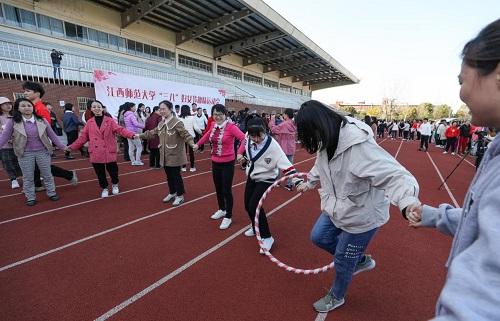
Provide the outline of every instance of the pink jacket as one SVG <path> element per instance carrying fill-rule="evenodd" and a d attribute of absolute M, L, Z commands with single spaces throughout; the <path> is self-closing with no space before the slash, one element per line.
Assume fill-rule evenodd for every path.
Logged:
<path fill-rule="evenodd" d="M 274 121 L 270 121 L 269 124 L 271 132 L 287 156 L 292 156 L 295 154 L 296 146 L 296 136 L 297 130 L 295 125 L 293 121 L 289 119 L 289 120 L 283 122 L 276 126 Z"/>
<path fill-rule="evenodd" d="M 212 147 L 211 152 L 211 158 L 213 162 L 222 163 L 233 161 L 235 158 L 234 143 L 235 139 L 241 141 L 238 151 L 239 155 L 243 153 L 245 149 L 245 134 L 232 122 L 228 121 L 225 126 L 222 138 L 222 140 L 219 140 L 220 129 L 216 128 L 210 142 Z M 204 135 L 198 142 L 197 145 L 201 146 L 209 140 L 212 132 L 217 125 L 214 121 Z"/>
<path fill-rule="evenodd" d="M 89 119 L 76 141 L 69 146 L 72 150 L 78 150 L 88 141 L 88 148 L 91 163 L 109 163 L 117 161 L 117 152 L 115 135 L 117 134 L 127 138 L 133 138 L 134 133 L 120 126 L 110 117 L 104 116 L 100 129 L 95 122 L 95 117 Z"/>

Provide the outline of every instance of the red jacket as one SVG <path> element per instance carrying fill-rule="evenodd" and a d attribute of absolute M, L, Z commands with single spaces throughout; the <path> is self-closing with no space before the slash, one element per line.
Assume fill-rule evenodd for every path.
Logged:
<path fill-rule="evenodd" d="M 53 125 L 52 124 L 50 113 L 48 109 L 45 105 L 40 99 L 38 102 L 34 104 L 34 110 L 37 115 L 45 119 L 49 124 L 49 125 Z"/>
<path fill-rule="evenodd" d="M 445 132 L 445 136 L 448 138 L 458 137 L 460 133 L 459 129 L 460 128 L 451 126 L 447 128 Z"/>
<path fill-rule="evenodd" d="M 109 163 L 117 161 L 117 147 L 115 135 L 117 134 L 124 137 L 132 139 L 135 134 L 120 126 L 110 117 L 104 116 L 100 129 L 96 124 L 95 117 L 90 118 L 75 142 L 69 146 L 73 150 L 78 150 L 88 141 L 88 148 L 91 163 Z"/>
<path fill-rule="evenodd" d="M 155 129 L 158 125 L 162 119 L 162 117 L 156 113 L 151 113 L 151 114 L 147 119 L 146 118 L 144 131 Z M 159 148 L 159 142 L 160 142 L 159 138 L 156 134 L 154 137 L 148 140 L 148 147 L 152 149 Z"/>

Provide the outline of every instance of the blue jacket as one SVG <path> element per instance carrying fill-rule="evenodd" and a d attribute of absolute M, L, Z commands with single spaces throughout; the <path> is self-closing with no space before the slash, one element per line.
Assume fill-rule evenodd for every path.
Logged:
<path fill-rule="evenodd" d="M 85 124 L 79 120 L 77 116 L 72 112 L 66 112 L 65 110 L 65 112 L 62 119 L 64 131 L 67 133 L 73 131 L 78 130 L 78 126 L 84 126 Z"/>
<path fill-rule="evenodd" d="M 465 199 L 463 208 L 454 208 L 447 204 L 443 204 L 436 208 L 424 206 L 422 218 L 423 225 L 437 228 L 446 234 L 455 235 L 447 264 L 448 272 L 447 278 L 437 303 L 435 321 L 454 320 L 499 320 L 500 316 L 500 137 L 491 143 L 471 184 Z"/>

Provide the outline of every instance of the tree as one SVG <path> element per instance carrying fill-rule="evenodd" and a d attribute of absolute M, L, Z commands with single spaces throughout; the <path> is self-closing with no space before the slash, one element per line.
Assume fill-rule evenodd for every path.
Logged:
<path fill-rule="evenodd" d="M 382 111 L 381 107 L 374 106 L 369 108 L 368 109 L 366 113 L 367 114 L 373 117 L 373 116 L 378 118 L 382 115 Z"/>
<path fill-rule="evenodd" d="M 451 113 L 451 107 L 445 104 L 443 105 L 437 106 L 434 111 L 433 114 L 434 119 L 441 119 L 450 117 Z"/>
<path fill-rule="evenodd" d="M 455 117 L 459 118 L 463 120 L 470 120 L 470 111 L 467 105 L 464 104 L 460 106 L 455 115 Z"/>
<path fill-rule="evenodd" d="M 346 106 L 342 107 L 342 109 L 343 110 L 348 113 L 353 115 L 357 115 L 358 113 L 358 111 L 352 106 Z"/>
<path fill-rule="evenodd" d="M 419 119 L 428 118 L 432 118 L 434 109 L 434 105 L 430 103 L 421 103 L 417 108 L 417 115 Z"/>

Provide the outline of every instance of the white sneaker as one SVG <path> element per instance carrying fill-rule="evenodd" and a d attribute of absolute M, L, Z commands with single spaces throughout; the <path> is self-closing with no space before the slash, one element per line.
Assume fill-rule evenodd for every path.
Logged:
<path fill-rule="evenodd" d="M 174 194 L 168 194 L 163 200 L 164 203 L 167 203 L 173 200 L 175 200 L 173 199 L 177 196 L 174 192 Z"/>
<path fill-rule="evenodd" d="M 231 225 L 232 221 L 232 219 L 230 218 L 224 218 L 221 223 L 219 227 L 222 230 L 226 229 Z"/>
<path fill-rule="evenodd" d="M 112 194 L 114 195 L 118 195 L 119 193 L 119 189 L 118 184 L 113 184 L 112 187 Z"/>
<path fill-rule="evenodd" d="M 195 167 L 191 167 L 193 168 L 190 168 L 190 172 L 196 172 L 196 168 Z"/>
<path fill-rule="evenodd" d="M 142 166 L 145 164 L 141 161 L 136 161 L 136 165 L 138 166 Z"/>
<path fill-rule="evenodd" d="M 264 238 L 262 241 L 263 243 L 263 247 L 269 251 L 270 251 L 274 242 L 274 238 L 272 237 L 268 237 L 270 238 Z M 265 254 L 265 251 L 261 248 L 259 252 L 261 254 Z"/>
<path fill-rule="evenodd" d="M 131 161 L 131 165 L 133 166 L 137 166 L 137 162 L 135 161 Z"/>
<path fill-rule="evenodd" d="M 447 154 L 449 152 L 445 151 L 444 150 L 443 154 Z"/>
<path fill-rule="evenodd" d="M 252 228 L 248 228 L 250 229 L 247 229 L 244 233 L 245 236 L 250 237 L 255 236 L 255 233 Z"/>
<path fill-rule="evenodd" d="M 186 167 L 182 167 L 181 171 L 184 172 L 186 172 L 187 168 L 186 170 Z"/>
<path fill-rule="evenodd" d="M 220 210 L 220 209 L 214 213 L 210 218 L 215 220 L 218 219 L 219 219 L 225 216 L 226 215 L 226 211 Z"/>
<path fill-rule="evenodd" d="M 455 152 L 452 152 L 451 155 L 455 155 Z"/>
<path fill-rule="evenodd" d="M 184 201 L 184 196 L 176 196 L 173 203 L 172 204 L 174 207 L 177 206 L 181 205 Z"/>
<path fill-rule="evenodd" d="M 101 195 L 102 198 L 105 198 L 109 196 L 109 192 L 107 188 L 105 189 L 103 189 Z"/>
<path fill-rule="evenodd" d="M 20 186 L 19 181 L 18 183 L 17 179 L 15 179 L 11 181 L 11 188 L 14 189 L 19 188 Z"/>

